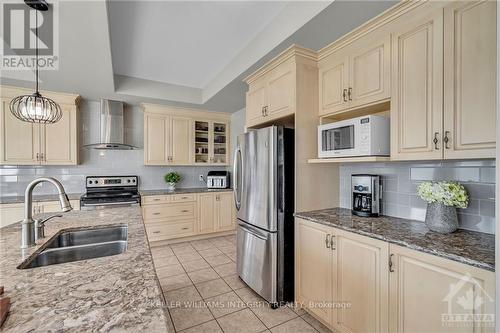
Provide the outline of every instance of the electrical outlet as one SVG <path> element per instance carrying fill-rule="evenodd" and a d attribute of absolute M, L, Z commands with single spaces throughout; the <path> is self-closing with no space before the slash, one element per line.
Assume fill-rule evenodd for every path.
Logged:
<path fill-rule="evenodd" d="M 205 180 L 204 181 L 204 176 L 203 175 L 199 175 L 199 181 L 200 181 L 204 182 Z"/>

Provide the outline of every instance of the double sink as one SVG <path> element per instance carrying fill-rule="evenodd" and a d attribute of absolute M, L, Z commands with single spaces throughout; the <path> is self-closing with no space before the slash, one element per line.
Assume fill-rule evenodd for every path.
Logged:
<path fill-rule="evenodd" d="M 29 258 L 16 268 L 20 269 L 27 269 L 88 259 L 110 256 L 119 254 L 125 252 L 127 248 L 128 232 L 128 225 L 117 225 L 89 229 L 85 228 L 62 230 L 52 237 L 47 243 L 43 245 Z"/>

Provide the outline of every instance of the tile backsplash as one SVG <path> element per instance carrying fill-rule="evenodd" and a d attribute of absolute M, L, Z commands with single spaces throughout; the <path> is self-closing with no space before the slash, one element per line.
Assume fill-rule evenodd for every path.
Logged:
<path fill-rule="evenodd" d="M 495 230 L 495 160 L 479 160 L 475 161 L 423 162 L 418 163 L 412 162 L 395 162 L 387 163 L 345 164 L 340 167 L 340 206 L 346 208 L 351 208 L 351 174 L 376 174 L 381 176 L 383 189 L 382 206 L 382 214 L 392 216 L 423 221 L 425 220 L 426 204 L 417 194 L 417 187 L 422 181 L 431 180 L 451 180 L 461 182 L 466 188 L 470 197 L 469 207 L 465 209 L 458 209 L 460 228 L 494 234 Z"/>
<path fill-rule="evenodd" d="M 101 151 L 81 147 L 86 144 L 99 142 L 99 129 L 100 103 L 95 101 L 84 101 L 80 106 L 79 134 L 80 138 L 80 164 L 76 166 L 0 166 L 0 196 L 15 196 L 24 195 L 24 191 L 28 183 L 35 178 L 42 176 L 50 176 L 61 180 L 68 193 L 81 193 L 85 191 L 85 176 L 124 175 L 138 175 L 140 179 L 140 189 L 162 189 L 167 187 L 162 177 L 169 171 L 176 171 L 182 174 L 183 178 L 178 187 L 205 187 L 205 183 L 198 180 L 199 175 L 206 176 L 209 170 L 225 170 L 225 167 L 191 167 L 144 166 L 143 152 L 143 115 L 139 107 L 126 106 L 124 115 L 125 121 L 125 141 L 140 148 L 136 150 L 105 150 Z M 49 184 L 41 183 L 35 189 L 34 194 L 46 194 L 55 193 L 55 189 Z"/>

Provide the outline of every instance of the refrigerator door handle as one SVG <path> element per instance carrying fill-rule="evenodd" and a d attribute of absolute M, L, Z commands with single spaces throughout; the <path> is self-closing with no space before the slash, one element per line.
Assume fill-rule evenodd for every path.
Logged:
<path fill-rule="evenodd" d="M 267 237 L 259 233 L 255 230 L 251 229 L 248 227 L 240 223 L 239 226 L 247 232 L 252 235 L 262 240 L 267 241 L 268 239 Z"/>
<path fill-rule="evenodd" d="M 233 190 L 235 201 L 236 209 L 240 211 L 241 204 L 240 185 L 237 181 L 241 178 L 240 177 L 238 170 L 241 166 L 242 169 L 241 156 L 241 151 L 239 147 L 235 150 L 235 152 L 233 164 L 234 186 Z M 241 169 L 241 170 L 243 174 L 243 170 Z"/>

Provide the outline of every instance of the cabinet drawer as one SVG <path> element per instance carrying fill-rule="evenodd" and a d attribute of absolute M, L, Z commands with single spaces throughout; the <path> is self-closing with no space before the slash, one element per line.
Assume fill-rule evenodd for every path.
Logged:
<path fill-rule="evenodd" d="M 186 236 L 194 234 L 195 220 L 191 221 L 183 222 L 173 224 L 157 223 L 151 223 L 146 225 L 146 229 L 148 236 L 149 241 L 156 241 Z"/>
<path fill-rule="evenodd" d="M 158 205 L 154 205 L 144 206 L 143 209 L 144 218 L 145 222 L 152 220 L 170 218 L 178 219 L 179 218 L 185 219 L 192 218 L 196 217 L 195 210 L 196 202 L 191 202 L 187 203 L 181 203 Z"/>
<path fill-rule="evenodd" d="M 157 196 L 146 196 L 142 197 L 142 204 L 145 205 L 153 204 L 166 203 L 170 202 L 170 198 L 171 199 L 169 195 L 159 195 Z"/>
<path fill-rule="evenodd" d="M 171 201 L 174 202 L 189 202 L 196 201 L 196 197 L 195 194 L 180 194 L 178 195 L 172 195 L 171 197 Z"/>

